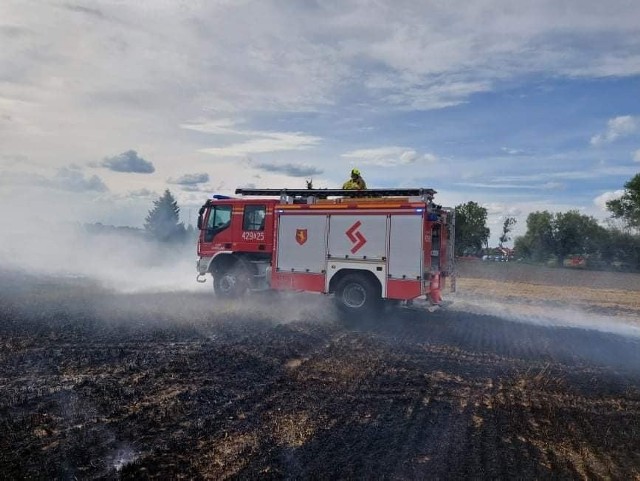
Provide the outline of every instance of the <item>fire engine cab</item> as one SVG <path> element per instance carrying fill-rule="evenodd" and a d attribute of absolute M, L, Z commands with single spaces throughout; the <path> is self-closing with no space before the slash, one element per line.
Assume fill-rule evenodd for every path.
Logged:
<path fill-rule="evenodd" d="M 268 290 L 308 291 L 333 295 L 341 309 L 349 313 L 374 313 L 385 299 L 408 305 L 416 299 L 426 300 L 432 307 L 442 303 L 441 292 L 448 276 L 455 291 L 454 252 L 455 210 L 437 205 L 432 201 L 436 192 L 431 189 L 374 189 L 364 190 L 320 189 L 236 189 L 237 198 L 216 195 L 207 201 L 199 211 L 198 226 L 200 233 L 197 249 L 198 282 L 205 282 L 207 273 L 212 275 L 214 293 L 221 298 L 237 298 L 250 291 Z"/>

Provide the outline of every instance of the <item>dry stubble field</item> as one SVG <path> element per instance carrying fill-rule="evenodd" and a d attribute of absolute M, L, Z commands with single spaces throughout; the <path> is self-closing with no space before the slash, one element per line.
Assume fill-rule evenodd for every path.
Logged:
<path fill-rule="evenodd" d="M 465 261 L 460 265 L 459 292 L 451 309 L 432 314 L 390 311 L 379 320 L 340 323 L 328 299 L 308 295 L 258 296 L 241 304 L 216 304 L 208 294 L 188 292 L 121 294 L 83 280 L 34 277 L 8 272 L 0 274 L 0 468 L 4 478 L 55 479 L 284 479 L 312 478 L 325 479 L 640 479 L 640 336 L 634 324 L 638 322 L 640 276 L 570 271 Z"/>

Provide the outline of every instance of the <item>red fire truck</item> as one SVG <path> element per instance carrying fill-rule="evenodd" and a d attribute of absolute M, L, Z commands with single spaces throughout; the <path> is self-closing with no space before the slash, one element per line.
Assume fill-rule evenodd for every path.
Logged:
<path fill-rule="evenodd" d="M 237 198 L 214 196 L 205 203 L 199 211 L 198 224 L 200 231 L 197 266 L 199 282 L 205 282 L 207 273 L 212 275 L 215 295 L 224 298 L 237 298 L 248 292 L 268 289 L 316 292 L 333 295 L 341 309 L 349 313 L 371 313 L 378 310 L 383 300 L 395 301 L 402 305 L 412 304 L 415 299 L 424 299 L 431 307 L 442 304 L 441 291 L 448 276 L 455 290 L 454 253 L 455 210 L 434 204 L 434 189 L 413 189 L 372 189 L 360 191 L 336 189 L 236 189 Z"/>

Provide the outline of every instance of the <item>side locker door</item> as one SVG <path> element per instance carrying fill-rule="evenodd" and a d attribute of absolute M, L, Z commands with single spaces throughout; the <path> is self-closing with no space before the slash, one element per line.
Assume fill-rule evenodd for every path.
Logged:
<path fill-rule="evenodd" d="M 329 237 L 329 257 L 335 259 L 383 260 L 386 256 L 387 215 L 350 215 L 332 215 Z"/>
<path fill-rule="evenodd" d="M 394 279 L 421 280 L 423 273 L 423 219 L 421 215 L 391 215 L 389 259 L 389 278 Z"/>
<path fill-rule="evenodd" d="M 326 245 L 327 215 L 289 214 L 283 213 L 279 215 L 278 230 L 278 241 L 277 264 L 276 269 L 283 272 L 300 273 L 312 273 L 318 274 L 326 272 L 326 259 L 325 255 Z"/>

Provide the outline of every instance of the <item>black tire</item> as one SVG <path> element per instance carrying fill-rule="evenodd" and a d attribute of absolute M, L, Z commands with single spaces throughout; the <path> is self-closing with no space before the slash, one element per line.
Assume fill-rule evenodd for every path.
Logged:
<path fill-rule="evenodd" d="M 381 309 L 381 297 L 379 285 L 364 274 L 356 273 L 346 275 L 337 283 L 335 291 L 335 298 L 339 309 L 345 314 L 349 316 L 361 318 L 363 316 L 371 317 L 375 314 L 379 314 Z"/>
<path fill-rule="evenodd" d="M 213 277 L 213 287 L 215 295 L 222 299 L 236 299 L 241 297 L 248 292 L 250 285 L 250 278 L 248 270 L 243 266 L 241 262 L 237 262 L 228 268 L 216 273 Z"/>

